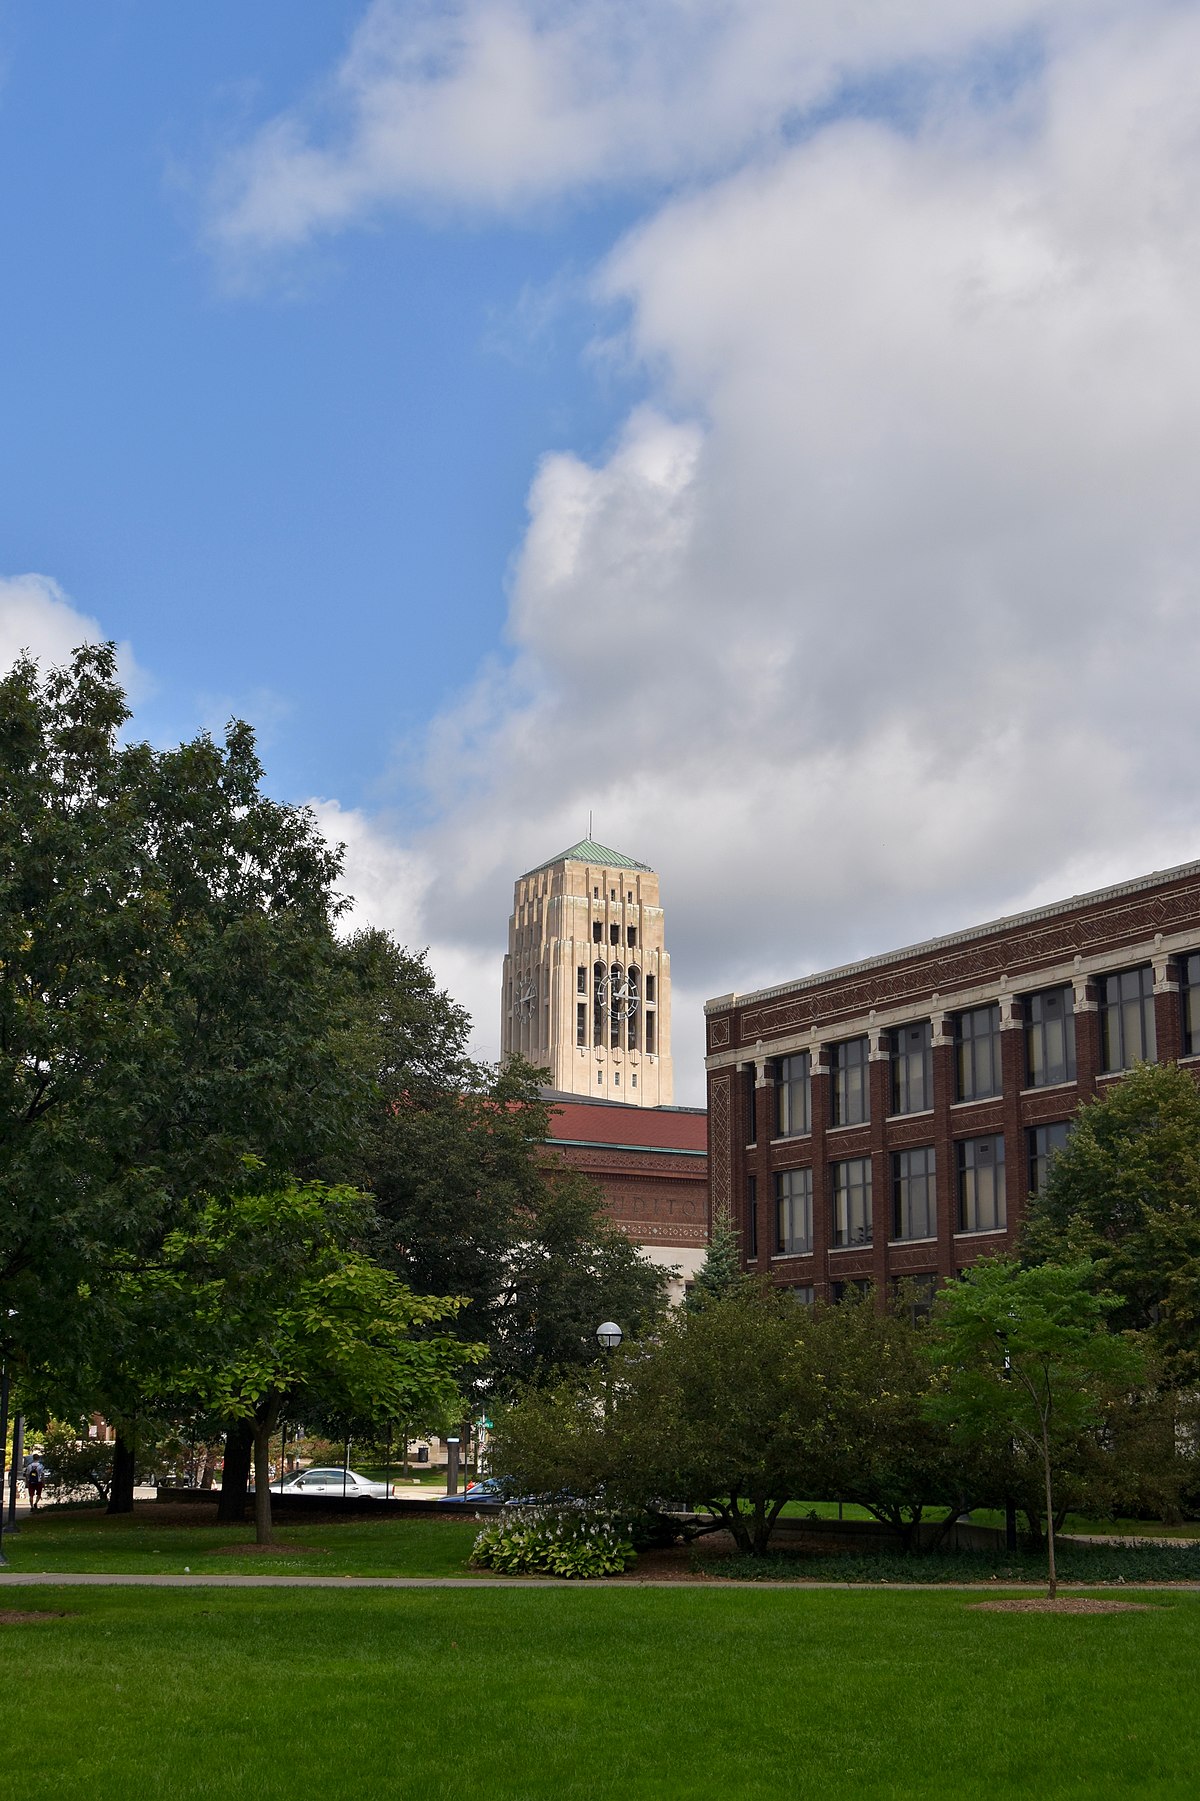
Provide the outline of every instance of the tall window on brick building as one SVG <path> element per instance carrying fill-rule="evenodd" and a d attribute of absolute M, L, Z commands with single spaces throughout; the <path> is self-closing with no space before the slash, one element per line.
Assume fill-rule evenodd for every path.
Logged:
<path fill-rule="evenodd" d="M 758 1254 L 757 1185 L 757 1180 L 755 1174 L 749 1174 L 746 1181 L 746 1250 L 748 1260 L 755 1260 Z"/>
<path fill-rule="evenodd" d="M 998 1003 L 970 1010 L 956 1016 L 954 1023 L 956 1051 L 956 1098 L 961 1101 L 985 1098 L 998 1095 L 1002 1088 L 1000 1013 Z"/>
<path fill-rule="evenodd" d="M 1103 1070 L 1112 1072 L 1128 1069 L 1136 1062 L 1156 1060 L 1156 1042 L 1153 993 L 1153 970 L 1151 966 L 1143 966 L 1101 978 L 1098 983 L 1100 1006 Z"/>
<path fill-rule="evenodd" d="M 834 1045 L 831 1050 L 832 1123 L 836 1126 L 865 1123 L 869 1117 L 869 1041 L 865 1036 Z"/>
<path fill-rule="evenodd" d="M 811 1132 L 811 1056 L 807 1051 L 775 1060 L 774 1071 L 776 1135 L 780 1137 L 797 1136 Z"/>
<path fill-rule="evenodd" d="M 776 1254 L 806 1255 L 813 1250 L 812 1175 L 811 1167 L 777 1172 L 775 1176 L 776 1238 Z"/>
<path fill-rule="evenodd" d="M 895 1240 L 922 1240 L 936 1237 L 936 1162 L 933 1146 L 895 1152 L 892 1159 L 893 1203 L 892 1235 Z"/>
<path fill-rule="evenodd" d="M 933 1104 L 932 1083 L 932 1029 L 929 1021 L 896 1029 L 891 1035 L 890 1054 L 891 1111 L 896 1115 L 930 1110 Z"/>
<path fill-rule="evenodd" d="M 754 1145 L 757 1141 L 757 1077 L 756 1066 L 752 1064 L 742 1071 L 745 1118 L 746 1124 L 746 1145 Z"/>
<path fill-rule="evenodd" d="M 833 1191 L 833 1240 L 835 1247 L 869 1244 L 872 1240 L 872 1200 L 870 1159 L 863 1158 L 837 1162 L 832 1165 Z"/>
<path fill-rule="evenodd" d="M 1027 1133 L 1028 1156 L 1028 1190 L 1031 1195 L 1041 1192 L 1045 1187 L 1053 1160 L 1067 1144 L 1071 1129 L 1071 1122 L 1061 1121 L 1031 1128 Z"/>
<path fill-rule="evenodd" d="M 1073 988 L 1068 985 L 1030 995 L 1024 1000 L 1025 1022 L 1026 1076 L 1028 1085 L 1038 1087 L 1073 1081 L 1076 1077 L 1075 1027 Z"/>
<path fill-rule="evenodd" d="M 963 1140 L 958 1145 L 958 1229 L 963 1232 L 983 1232 L 1003 1229 L 1006 1225 L 1005 1170 L 1004 1142 L 1002 1134 Z"/>
<path fill-rule="evenodd" d="M 1194 953 L 1180 960 L 1179 968 L 1182 1020 L 1182 1046 L 1184 1055 L 1200 1055 L 1200 953 Z"/>

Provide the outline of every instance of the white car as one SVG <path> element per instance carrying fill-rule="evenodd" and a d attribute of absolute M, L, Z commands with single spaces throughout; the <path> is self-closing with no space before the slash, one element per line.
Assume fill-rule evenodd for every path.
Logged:
<path fill-rule="evenodd" d="M 371 1480 L 356 1472 L 335 1467 L 331 1468 L 312 1468 L 302 1471 L 285 1481 L 281 1488 L 273 1486 L 273 1492 L 285 1496 L 299 1494 L 332 1497 L 383 1499 L 388 1498 L 388 1489 L 385 1484 Z"/>

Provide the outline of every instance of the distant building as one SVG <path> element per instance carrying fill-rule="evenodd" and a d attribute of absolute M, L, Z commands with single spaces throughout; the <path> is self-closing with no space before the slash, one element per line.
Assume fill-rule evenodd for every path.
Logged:
<path fill-rule="evenodd" d="M 754 993 L 725 995 L 706 1003 L 711 1192 L 714 1209 L 727 1208 L 741 1228 L 744 1262 L 807 1298 L 836 1298 L 850 1285 L 888 1286 L 906 1277 L 928 1292 L 980 1256 L 1014 1246 L 1029 1195 L 1039 1189 L 1080 1105 L 1139 1060 L 1190 1063 L 1200 1077 L 1200 863 L 1193 863 Z"/>
<path fill-rule="evenodd" d="M 555 1103 L 551 1124 L 551 1153 L 599 1183 L 610 1219 L 656 1264 L 678 1268 L 671 1299 L 679 1301 L 704 1259 L 708 1242 L 707 1119 L 704 1109 L 680 1108 L 636 1109 L 630 1106 L 558 1094 L 548 1096 Z"/>
<path fill-rule="evenodd" d="M 670 1029 L 670 958 L 665 948 L 658 876 L 649 866 L 588 839 L 521 876 L 516 883 L 502 987 L 502 1055 L 519 1054 L 538 1067 L 548 1067 L 553 1090 L 645 1108 L 669 1106 L 673 1099 Z"/>

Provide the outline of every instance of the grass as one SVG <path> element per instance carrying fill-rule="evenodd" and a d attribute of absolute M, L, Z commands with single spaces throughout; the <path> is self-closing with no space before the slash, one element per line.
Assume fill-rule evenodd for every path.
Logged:
<path fill-rule="evenodd" d="M 48 1510 L 24 1520 L 18 1535 L 4 1534 L 4 1549 L 12 1570 L 83 1573 L 179 1573 L 188 1565 L 194 1573 L 467 1576 L 467 1561 L 478 1527 L 473 1517 L 413 1518 L 377 1522 L 356 1517 L 319 1524 L 305 1522 L 276 1525 L 275 1536 L 281 1546 L 313 1547 L 293 1554 L 218 1556 L 222 1547 L 253 1542 L 253 1527 L 214 1524 L 208 1511 L 206 1524 L 165 1524 L 156 1519 L 152 1502 L 132 1515 L 112 1517 L 91 1509 Z"/>
<path fill-rule="evenodd" d="M 963 1595 L 581 1588 L 565 1590 L 314 1591 L 10 1590 L 10 1605 L 68 1609 L 72 1617 L 33 1627 L 0 1626 L 0 1677 L 11 1700 L 0 1745 L 0 1795 L 85 1794 L 95 1801 L 152 1793 L 156 1801 L 269 1801 L 311 1792 L 447 1801 L 475 1795 L 494 1801 L 811 1801 L 835 1795 L 859 1801 L 1170 1800 L 1194 1796 L 1200 1726 L 1192 1695 L 1200 1643 L 1200 1601 L 1188 1595 L 1156 1600 L 1149 1612 L 1089 1617 L 979 1614 Z"/>

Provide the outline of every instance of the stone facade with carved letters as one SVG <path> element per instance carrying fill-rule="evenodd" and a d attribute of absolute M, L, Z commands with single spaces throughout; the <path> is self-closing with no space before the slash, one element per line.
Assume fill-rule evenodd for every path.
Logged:
<path fill-rule="evenodd" d="M 1196 862 L 751 994 L 727 994 L 706 1003 L 712 1209 L 727 1208 L 742 1232 L 744 1262 L 808 1298 L 835 1298 L 849 1284 L 886 1288 L 908 1277 L 915 1302 L 978 1256 L 1013 1247 L 1029 1193 L 1039 1185 L 1079 1106 L 1138 1059 L 1186 1061 L 1200 1077 L 1200 864 Z"/>
<path fill-rule="evenodd" d="M 704 1110 L 677 1107 L 646 1109 L 555 1093 L 549 1152 L 598 1182 L 610 1219 L 654 1262 L 677 1269 L 671 1296 L 677 1301 L 703 1261 L 708 1240 L 707 1123 Z"/>

